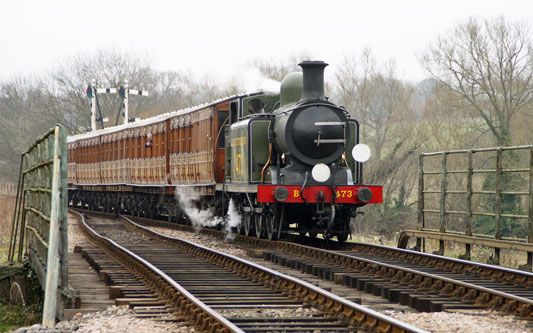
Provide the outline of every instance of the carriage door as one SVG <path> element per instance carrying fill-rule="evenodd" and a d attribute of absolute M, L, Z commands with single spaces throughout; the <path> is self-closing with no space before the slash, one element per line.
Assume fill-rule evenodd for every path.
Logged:
<path fill-rule="evenodd" d="M 216 168 L 215 173 L 215 181 L 218 183 L 222 183 L 224 178 L 225 152 L 225 146 L 226 142 L 225 137 L 225 126 L 228 125 L 229 119 L 229 110 L 217 110 L 217 114 L 216 141 L 216 160 L 215 164 Z"/>

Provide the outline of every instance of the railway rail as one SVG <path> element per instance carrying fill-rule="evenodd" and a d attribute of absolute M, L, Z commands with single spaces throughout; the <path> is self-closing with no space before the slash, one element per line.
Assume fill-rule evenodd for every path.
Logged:
<path fill-rule="evenodd" d="M 239 235 L 235 235 L 237 241 L 265 250 L 265 257 L 280 264 L 371 293 L 386 298 L 392 302 L 396 302 L 413 307 L 420 311 L 432 311 L 468 309 L 490 309 L 513 314 L 521 318 L 529 320 L 533 319 L 533 274 L 528 272 L 408 250 L 361 243 L 347 243 L 340 245 L 324 242 L 314 243 L 313 247 L 283 241 L 273 242 Z M 169 227 L 192 231 L 192 227 L 145 219 L 136 219 L 145 225 Z M 203 232 L 226 238 L 226 233 L 210 229 L 202 229 Z M 318 248 L 332 245 L 342 250 L 329 250 Z"/>
<path fill-rule="evenodd" d="M 157 302 L 164 302 L 168 308 L 182 316 L 190 316 L 193 323 L 203 330 L 232 332 L 251 331 L 311 331 L 318 330 L 341 331 L 351 331 L 359 329 L 389 332 L 421 332 L 421 330 L 351 302 L 305 282 L 233 256 L 225 254 L 181 240 L 161 235 L 137 224 L 126 217 L 120 217 L 129 227 L 141 232 L 157 242 L 142 242 L 125 247 L 110 239 L 102 236 L 92 229 L 83 216 L 79 215 L 81 228 L 98 245 L 104 247 L 106 252 L 127 266 L 137 277 L 150 282 L 150 287 L 157 296 Z M 257 317 L 247 318 L 227 309 L 248 309 L 257 307 L 294 308 L 303 308 L 312 307 L 319 310 L 308 317 L 291 317 L 279 318 Z M 109 221 L 104 228 L 109 230 Z M 220 312 L 230 314 L 223 317 Z M 114 274 L 107 272 L 110 277 Z"/>

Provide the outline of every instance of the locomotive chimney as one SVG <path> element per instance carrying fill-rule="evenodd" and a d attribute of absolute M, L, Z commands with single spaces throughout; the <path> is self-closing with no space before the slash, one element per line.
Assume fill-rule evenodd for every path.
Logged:
<path fill-rule="evenodd" d="M 324 89 L 324 68 L 329 65 L 322 61 L 304 61 L 298 64 L 303 68 L 303 88 L 302 95 L 300 101 L 311 100 L 318 100 L 316 99 L 325 100 Z"/>

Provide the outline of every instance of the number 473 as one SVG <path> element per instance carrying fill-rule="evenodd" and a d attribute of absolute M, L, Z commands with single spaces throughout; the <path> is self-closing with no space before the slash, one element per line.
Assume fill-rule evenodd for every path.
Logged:
<path fill-rule="evenodd" d="M 336 196 L 339 198 L 351 198 L 353 196 L 353 192 L 350 190 L 340 190 L 336 191 Z"/>

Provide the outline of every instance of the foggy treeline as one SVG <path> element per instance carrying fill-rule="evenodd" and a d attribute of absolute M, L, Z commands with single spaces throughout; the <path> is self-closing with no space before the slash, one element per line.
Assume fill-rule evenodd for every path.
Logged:
<path fill-rule="evenodd" d="M 415 227 L 416 221 L 417 168 L 419 153 L 456 149 L 533 144 L 533 135 L 529 134 L 533 115 L 533 46 L 528 25 L 500 18 L 491 19 L 469 19 L 436 37 L 419 58 L 429 77 L 421 82 L 410 82 L 402 79 L 394 60 L 378 62 L 371 49 L 364 49 L 358 54 L 346 55 L 341 64 L 336 64 L 333 80 L 327 79 L 326 93 L 333 102 L 346 108 L 361 125 L 361 141 L 369 145 L 373 154 L 365 169 L 365 183 L 384 185 L 384 204 L 364 209 L 366 214 L 358 218 L 357 231 L 389 234 L 402 229 Z M 57 123 L 63 124 L 70 134 L 85 132 L 90 128 L 89 100 L 85 93 L 88 84 L 94 77 L 98 87 L 119 87 L 127 78 L 131 87 L 150 91 L 149 97 L 130 98 L 130 116 L 144 118 L 207 102 L 243 91 L 238 79 L 224 86 L 208 78 L 199 78 L 188 72 L 157 71 L 147 58 L 117 50 L 101 50 L 91 55 L 83 54 L 66 60 L 52 73 L 38 77 L 19 77 L 0 82 L 0 137 L 3 147 L 0 151 L 0 181 L 16 181 L 21 152 L 42 133 Z M 274 61 L 251 59 L 249 65 L 267 78 L 279 81 L 287 74 L 298 69 L 297 63 L 303 59 L 292 58 Z M 106 127 L 115 124 L 121 100 L 115 95 L 98 94 L 102 115 L 109 118 Z"/>

